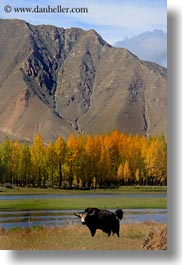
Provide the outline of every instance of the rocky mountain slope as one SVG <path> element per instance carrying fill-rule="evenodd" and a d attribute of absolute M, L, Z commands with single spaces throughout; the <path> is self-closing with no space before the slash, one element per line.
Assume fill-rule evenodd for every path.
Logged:
<path fill-rule="evenodd" d="M 157 133 L 166 133 L 166 107 L 167 103 L 166 82 L 166 69 L 156 64 L 142 61 L 126 49 L 113 47 L 108 44 L 93 30 L 86 31 L 76 28 L 67 29 L 44 25 L 34 26 L 20 20 L 1 20 L 0 25 L 0 135 L 7 135 L 24 140 L 31 141 L 34 135 L 38 132 L 48 141 L 53 140 L 60 134 L 66 139 L 70 133 L 82 132 L 86 134 L 91 133 L 95 134 L 108 132 L 116 128 L 126 133 L 138 133 L 146 135 L 153 135 Z"/>

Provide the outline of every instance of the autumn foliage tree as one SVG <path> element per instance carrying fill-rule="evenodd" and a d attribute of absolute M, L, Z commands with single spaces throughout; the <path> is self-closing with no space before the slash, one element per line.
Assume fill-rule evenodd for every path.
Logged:
<path fill-rule="evenodd" d="M 32 165 L 31 164 L 31 156 L 30 149 L 27 143 L 23 143 L 20 148 L 19 161 L 19 174 L 20 182 L 22 186 L 28 186 L 26 185 L 30 184 L 31 174 Z"/>
<path fill-rule="evenodd" d="M 0 165 L 1 170 L 0 175 L 1 173 L 1 180 L 3 183 L 8 182 L 12 184 L 13 180 L 12 179 L 12 158 L 12 149 L 11 142 L 7 137 L 2 143 L 0 147 L 0 157 L 1 167 Z"/>
<path fill-rule="evenodd" d="M 59 136 L 55 143 L 55 151 L 57 156 L 56 159 L 57 163 L 58 177 L 58 187 L 61 188 L 62 184 L 63 176 L 62 169 L 62 165 L 65 163 L 66 155 L 67 150 L 65 141 L 64 140 L 61 136 Z"/>
<path fill-rule="evenodd" d="M 6 139 L 0 144 L 0 183 L 8 183 L 16 185 L 36 187 L 44 187 L 60 188 L 64 187 L 75 188 L 89 188 L 116 187 L 120 185 L 167 185 L 167 143 L 164 136 L 155 136 L 147 138 L 139 135 L 127 135 L 116 130 L 114 131 L 105 135 L 99 135 L 95 136 L 91 135 L 84 136 L 83 134 L 75 135 L 70 135 L 66 142 L 60 135 L 56 141 L 45 144 L 43 139 L 40 134 L 35 135 L 32 145 Z"/>
<path fill-rule="evenodd" d="M 46 164 L 45 147 L 43 139 L 40 134 L 36 134 L 35 138 L 34 136 L 33 144 L 30 148 L 31 155 L 32 169 L 32 180 L 31 182 L 33 187 L 41 186 L 41 185 L 42 179 L 44 183 L 47 180 L 45 180 L 47 175 L 46 174 Z"/>

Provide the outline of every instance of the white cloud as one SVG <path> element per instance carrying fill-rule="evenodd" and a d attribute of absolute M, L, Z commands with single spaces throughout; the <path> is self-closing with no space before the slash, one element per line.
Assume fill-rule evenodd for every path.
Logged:
<path fill-rule="evenodd" d="M 89 9 L 89 14 L 80 15 L 78 19 L 82 22 L 98 26 L 107 26 L 111 27 L 118 28 L 128 29 L 129 32 L 134 32 L 136 31 L 141 32 L 152 29 L 157 28 L 161 28 L 166 30 L 167 16 L 167 11 L 165 5 L 161 6 L 161 2 L 166 2 L 164 1 L 155 1 L 129 0 L 131 1 L 123 0 L 118 1 L 114 0 L 96 1 L 97 0 L 88 1 L 78 0 L 76 3 L 81 6 L 85 4 Z M 76 1 L 67 1 L 70 3 L 74 4 Z M 76 18 L 77 14 L 73 15 Z"/>
<path fill-rule="evenodd" d="M 85 28 L 95 28 L 108 42 L 112 43 L 126 36 L 130 37 L 132 36 L 148 30 L 152 30 L 158 28 L 166 30 L 166 14 L 167 16 L 165 0 L 124 0 L 51 0 L 36 0 L 1 0 L 0 7 L 3 12 L 3 7 L 7 4 L 13 7 L 34 7 L 38 5 L 42 7 L 50 6 L 55 7 L 60 4 L 63 7 L 84 7 L 88 8 L 89 12 L 85 14 L 55 14 L 15 13 L 8 13 L 2 12 L 1 16 L 4 18 L 17 18 L 26 20 L 31 23 L 36 24 L 53 24 L 58 26 L 69 27 L 73 26 Z"/>

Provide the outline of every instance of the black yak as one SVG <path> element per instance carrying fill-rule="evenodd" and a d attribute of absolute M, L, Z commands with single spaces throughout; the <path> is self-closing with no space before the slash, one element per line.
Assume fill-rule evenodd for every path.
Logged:
<path fill-rule="evenodd" d="M 101 210 L 97 208 L 86 208 L 84 212 L 76 213 L 73 214 L 81 219 L 81 223 L 89 228 L 92 238 L 95 234 L 97 229 L 99 229 L 108 234 L 108 236 L 110 236 L 112 231 L 113 235 L 115 232 L 119 238 L 119 235 L 120 224 L 119 220 L 121 220 L 123 217 L 123 210 L 121 209 L 117 209 L 114 214 L 114 212 L 107 210 Z"/>

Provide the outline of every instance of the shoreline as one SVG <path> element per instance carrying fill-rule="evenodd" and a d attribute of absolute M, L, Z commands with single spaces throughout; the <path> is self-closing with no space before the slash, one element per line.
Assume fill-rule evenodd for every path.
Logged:
<path fill-rule="evenodd" d="M 121 194 L 119 193 L 128 194 L 132 193 L 135 194 L 139 194 L 137 193 L 144 194 L 151 194 L 162 193 L 167 194 L 167 186 L 121 186 L 117 188 L 106 188 L 98 189 L 100 188 L 87 190 L 87 189 L 83 190 L 71 189 L 53 189 L 49 188 L 45 189 L 41 188 L 33 188 L 21 187 L 13 186 L 12 190 L 11 188 L 0 187 L 0 196 L 3 195 L 20 195 L 29 194 L 31 195 L 40 194 L 87 194 L 91 193 L 98 194 L 106 193 L 104 194 Z"/>

